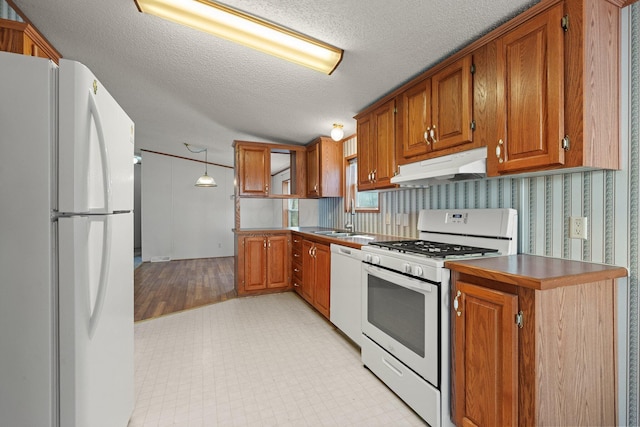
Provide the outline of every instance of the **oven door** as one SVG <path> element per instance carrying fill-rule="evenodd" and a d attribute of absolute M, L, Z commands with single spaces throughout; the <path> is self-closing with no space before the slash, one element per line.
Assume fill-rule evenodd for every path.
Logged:
<path fill-rule="evenodd" d="M 440 350 L 439 327 L 439 285 L 403 275 L 386 269 L 362 263 L 362 332 L 385 350 L 394 356 L 434 386 L 439 388 L 439 358 Z"/>

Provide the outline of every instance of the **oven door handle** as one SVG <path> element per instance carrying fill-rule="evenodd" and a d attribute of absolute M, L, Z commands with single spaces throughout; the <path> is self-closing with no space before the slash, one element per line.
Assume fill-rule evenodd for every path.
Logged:
<path fill-rule="evenodd" d="M 370 274 L 376 277 L 378 277 L 389 282 L 402 287 L 418 291 L 431 293 L 433 290 L 433 285 L 426 281 L 405 276 L 399 273 L 397 273 L 367 264 L 363 264 L 363 269 L 366 274 Z"/>

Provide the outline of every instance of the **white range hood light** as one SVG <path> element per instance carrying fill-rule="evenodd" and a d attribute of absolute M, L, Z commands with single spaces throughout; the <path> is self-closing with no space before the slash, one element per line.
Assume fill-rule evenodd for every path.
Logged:
<path fill-rule="evenodd" d="M 391 183 L 400 185 L 402 187 L 427 187 L 431 185 L 453 181 L 484 178 L 486 177 L 486 165 L 487 151 L 486 147 L 483 147 L 475 149 L 453 154 L 400 166 L 400 173 L 391 179 Z"/>

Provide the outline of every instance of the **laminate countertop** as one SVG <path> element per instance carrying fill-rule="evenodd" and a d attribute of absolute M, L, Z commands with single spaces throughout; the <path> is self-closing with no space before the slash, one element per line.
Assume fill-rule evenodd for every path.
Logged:
<path fill-rule="evenodd" d="M 628 273 L 626 268 L 609 265 L 523 254 L 517 255 L 490 257 L 466 260 L 445 261 L 445 267 L 456 272 L 538 290 L 543 290 L 579 284 L 626 277 Z"/>
<path fill-rule="evenodd" d="M 360 233 L 356 231 L 356 235 L 352 237 L 335 237 L 316 234 L 317 231 L 332 231 L 347 232 L 348 230 L 337 229 L 321 227 L 290 227 L 286 228 L 280 227 L 274 227 L 270 228 L 250 228 L 234 229 L 233 232 L 237 235 L 250 235 L 274 233 L 278 233 L 295 232 L 300 233 L 310 240 L 321 243 L 330 244 L 337 244 L 357 249 L 360 249 L 362 246 L 372 242 L 394 241 L 401 240 L 414 240 L 414 239 L 395 236 L 385 235 L 370 233 Z M 357 237 L 359 236 L 367 236 L 365 237 Z"/>

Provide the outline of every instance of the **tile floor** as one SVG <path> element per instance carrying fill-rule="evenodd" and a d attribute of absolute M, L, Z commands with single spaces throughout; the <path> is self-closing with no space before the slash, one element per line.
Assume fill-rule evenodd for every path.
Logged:
<path fill-rule="evenodd" d="M 135 329 L 136 405 L 129 427 L 158 426 L 425 426 L 424 422 L 361 364 L 359 351 L 292 292 L 258 297 L 240 298 L 137 323 Z"/>

